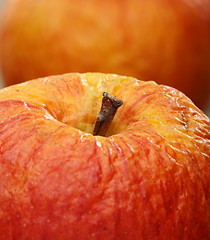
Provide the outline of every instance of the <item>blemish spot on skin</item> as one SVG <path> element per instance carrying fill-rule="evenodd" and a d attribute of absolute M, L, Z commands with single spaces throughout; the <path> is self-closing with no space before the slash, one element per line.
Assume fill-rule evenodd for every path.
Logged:
<path fill-rule="evenodd" d="M 107 227 L 103 227 L 103 230 L 106 231 L 109 229 Z"/>
<path fill-rule="evenodd" d="M 27 181 L 27 176 L 23 176 L 23 180 L 26 181 Z"/>

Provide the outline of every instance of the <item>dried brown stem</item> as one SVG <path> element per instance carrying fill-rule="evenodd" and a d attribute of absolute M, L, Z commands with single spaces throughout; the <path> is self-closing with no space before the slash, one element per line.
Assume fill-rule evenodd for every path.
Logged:
<path fill-rule="evenodd" d="M 101 110 L 100 111 L 96 121 L 95 126 L 93 133 L 93 135 L 96 135 L 105 136 L 110 125 L 115 115 L 117 110 L 123 103 L 123 101 L 121 100 L 119 100 L 114 96 L 108 93 L 104 92 L 103 95 Z"/>

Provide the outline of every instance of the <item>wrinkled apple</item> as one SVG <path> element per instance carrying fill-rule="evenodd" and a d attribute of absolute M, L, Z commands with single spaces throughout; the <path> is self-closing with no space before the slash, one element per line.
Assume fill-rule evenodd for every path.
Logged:
<path fill-rule="evenodd" d="M 0 90 L 0 236 L 1 240 L 154 240 L 208 240 L 210 232 L 210 132 L 210 120 L 186 96 L 177 90 L 151 81 L 145 82 L 129 77 L 96 73 L 78 74 L 74 73 L 37 79 Z"/>
<path fill-rule="evenodd" d="M 160 83 L 175 87 L 185 93 L 199 107 L 204 109 L 209 96 L 210 82 L 210 0 L 204 0 L 111 0 L 102 1 L 94 0 L 36 0 L 32 1 L 26 0 L 8 0 L 4 13 L 0 30 L 1 39 L 0 48 L 0 60 L 6 86 L 16 83 L 53 74 L 62 74 L 68 72 L 87 72 L 92 71 L 97 72 L 116 73 L 146 80 L 154 80 Z"/>

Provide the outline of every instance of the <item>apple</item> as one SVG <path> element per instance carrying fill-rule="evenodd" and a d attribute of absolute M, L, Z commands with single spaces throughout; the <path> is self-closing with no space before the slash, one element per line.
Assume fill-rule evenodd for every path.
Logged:
<path fill-rule="evenodd" d="M 1 240 L 114 240 L 208 240 L 210 232 L 210 119 L 195 106 L 191 100 L 178 90 L 150 81 L 143 81 L 130 77 L 98 73 L 73 73 L 42 78 L 11 86 L 0 90 L 0 230 Z"/>
<path fill-rule="evenodd" d="M 185 93 L 200 108 L 204 110 L 209 96 L 210 82 L 210 0 L 129 0 L 120 1 L 116 0 L 100 1 L 93 0 L 89 1 L 79 0 L 38 0 L 34 1 L 24 0 L 8 0 L 3 12 L 1 28 L 0 59 L 2 71 L 5 81 L 5 86 L 39 77 L 70 72 L 87 72 L 92 71 L 96 72 L 115 73 L 147 80 L 154 80 L 160 83 L 175 87 Z"/>

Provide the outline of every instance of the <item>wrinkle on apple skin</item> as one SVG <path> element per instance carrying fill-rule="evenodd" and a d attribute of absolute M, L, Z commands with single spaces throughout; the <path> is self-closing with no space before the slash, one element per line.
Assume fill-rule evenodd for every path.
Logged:
<path fill-rule="evenodd" d="M 161 174 L 161 171 L 156 171 L 156 166 L 161 168 L 161 165 L 164 164 L 163 170 L 164 172 L 167 171 L 167 175 L 160 177 L 154 176 L 154 182 L 150 183 L 147 183 L 141 191 L 141 199 L 144 195 L 145 201 L 146 199 L 145 206 L 141 208 L 144 209 L 150 202 L 159 214 L 161 213 L 161 208 L 162 204 L 158 204 L 158 190 L 160 187 L 161 191 L 159 193 L 162 200 L 160 202 L 164 202 L 164 208 L 163 214 L 167 212 L 169 214 L 171 211 L 171 215 L 177 214 L 178 216 L 183 211 L 183 216 L 179 219 L 177 223 L 172 224 L 176 230 L 177 228 L 176 224 L 180 224 L 181 219 L 185 219 L 185 212 L 184 208 L 189 207 L 189 204 L 193 206 L 192 209 L 196 209 L 198 203 L 199 207 L 202 201 L 203 204 L 203 200 L 208 199 L 208 194 L 206 194 L 207 186 L 203 185 L 205 182 L 205 178 L 201 183 L 199 177 L 200 187 L 195 192 L 191 186 L 194 179 L 187 180 L 187 176 L 190 172 L 190 168 L 189 170 L 184 163 L 183 163 L 181 169 L 179 166 L 176 161 L 177 156 L 173 150 L 167 153 L 164 148 L 162 151 L 159 147 L 156 151 L 156 154 L 154 154 L 154 159 L 159 160 L 159 164 L 155 164 L 147 161 L 151 159 L 151 149 L 159 145 L 154 145 L 153 143 L 151 147 L 148 146 L 153 142 L 148 141 L 146 145 L 143 141 L 142 146 L 147 146 L 146 156 L 142 157 L 140 161 L 141 166 L 144 166 L 144 171 L 140 171 L 139 173 L 143 174 L 146 169 L 148 169 L 148 173 L 141 179 L 145 179 L 145 176 L 149 176 L 149 179 L 153 174 L 157 173 Z M 192 202 L 186 205 L 183 201 L 186 201 L 185 196 L 190 199 L 189 196 L 194 193 L 194 197 Z M 157 191 L 156 195 L 153 191 L 153 195 L 147 197 L 147 194 L 152 192 L 149 190 L 145 191 L 149 186 L 154 187 L 154 191 Z M 187 158 L 185 152 L 182 152 L 179 159 L 186 160 L 187 162 Z M 203 215 L 208 208 L 207 202 L 204 206 L 201 207 L 202 211 L 204 210 Z M 134 146 L 131 142 L 130 135 L 129 138 L 126 142 L 133 146 Z M 187 186 L 189 186 L 189 192 L 184 193 L 184 188 L 188 189 Z M 177 235 L 175 239 L 182 239 L 182 235 Z M 166 160 L 168 158 L 169 163 L 165 163 L 161 160 Z M 205 218 L 204 222 L 208 223 L 208 218 Z M 196 199 L 198 199 L 197 203 L 192 203 Z M 197 193 L 202 194 L 198 197 Z M 141 185 L 136 184 L 139 188 Z M 164 143 L 160 145 L 160 146 L 164 146 Z M 143 159 L 147 160 L 143 163 Z M 149 167 L 153 165 L 153 169 Z M 169 194 L 172 190 L 173 194 Z M 200 214 L 196 217 L 200 218 Z M 143 138 L 140 134 L 140 139 Z M 179 172 L 182 168 L 184 170 Z M 179 187 L 176 185 L 180 183 Z M 171 155 L 173 151 L 174 155 Z M 138 173 L 134 175 L 138 176 Z M 184 198 L 181 198 L 183 194 Z M 169 200 L 171 196 L 171 202 Z M 194 224 L 191 222 L 192 226 Z M 141 149 L 138 150 L 141 152 Z M 168 147 L 170 148 L 170 144 Z M 168 220 L 171 218 L 167 218 Z M 193 232 L 191 236 L 193 236 Z"/>
<path fill-rule="evenodd" d="M 19 100 L 13 100 L 12 94 L 8 92 L 0 95 L 0 110 L 3 121 L 0 125 L 0 163 L 0 181 L 0 230 L 3 240 L 30 239 L 33 232 L 33 240 L 48 239 L 59 240 L 80 239 L 98 239 L 103 240 L 120 238 L 129 240 L 150 239 L 169 239 L 173 240 L 182 239 L 208 239 L 209 225 L 208 211 L 209 187 L 209 164 L 208 131 L 209 123 L 203 114 L 192 115 L 191 124 L 191 131 L 185 131 L 181 122 L 173 118 L 175 112 L 180 119 L 180 113 L 173 109 L 173 95 L 165 99 L 159 87 L 155 85 L 157 91 L 153 91 L 155 100 L 143 98 L 143 104 L 139 112 L 139 122 L 127 123 L 126 128 L 116 134 L 106 138 L 85 133 L 70 126 L 54 119 L 46 119 L 46 110 L 39 107 L 33 107 L 32 104 L 43 105 L 25 97 L 24 102 Z M 139 87 L 144 83 L 135 81 L 131 79 L 129 84 L 120 95 L 128 101 L 131 107 L 135 95 L 142 93 L 148 89 Z M 197 143 L 192 137 L 197 125 L 200 127 L 200 136 L 204 141 Z M 98 86 L 109 86 L 109 78 L 102 75 L 102 85 L 97 77 Z M 116 86 L 120 83 L 120 79 L 114 87 L 114 80 L 110 85 L 110 89 L 121 92 Z M 14 118 L 15 124 L 11 121 L 13 114 L 23 114 L 23 118 Z M 91 101 L 84 96 L 78 99 L 82 101 L 91 102 L 94 98 L 90 95 Z M 157 122 L 158 116 L 163 126 L 169 131 L 162 130 Z M 46 99 L 51 96 L 48 89 L 43 93 Z M 172 127 L 183 131 L 176 131 L 173 137 Z M 27 83 L 33 87 L 41 82 Z M 71 74 L 72 80 L 66 81 L 71 87 L 73 78 Z M 128 93 L 132 93 L 131 97 L 126 96 L 126 88 Z M 146 87 L 153 88 L 154 84 L 150 84 Z M 120 123 L 115 121 L 114 128 Z M 121 85 L 127 84 L 123 79 Z M 3 125 L 7 127 L 1 132 Z M 157 113 L 152 119 L 152 113 Z M 29 121 L 26 115 L 34 121 Z M 186 104 L 179 101 L 179 105 Z M 100 96 L 102 87 L 99 87 Z M 119 113 L 119 119 L 123 114 Z M 197 108 L 193 107 L 195 113 Z M 6 175 L 9 172 L 13 174 Z M 201 153 L 205 152 L 206 156 Z"/>

